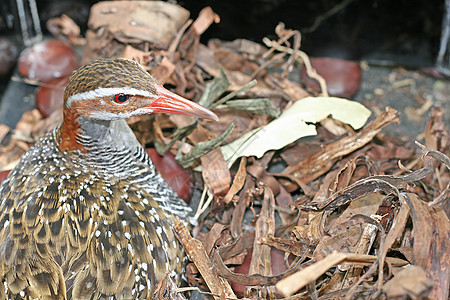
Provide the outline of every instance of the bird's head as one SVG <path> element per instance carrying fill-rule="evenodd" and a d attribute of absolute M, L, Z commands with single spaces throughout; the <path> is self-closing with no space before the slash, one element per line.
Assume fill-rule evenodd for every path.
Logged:
<path fill-rule="evenodd" d="M 137 62 L 126 59 L 98 59 L 78 69 L 70 78 L 65 91 L 64 98 L 65 110 L 83 118 L 99 120 L 115 120 L 127 118 L 137 115 L 160 112 L 179 114 L 214 120 L 218 120 L 217 116 L 211 111 L 164 88 Z"/>
<path fill-rule="evenodd" d="M 160 112 L 179 114 L 214 120 L 218 120 L 217 116 L 209 110 L 194 102 L 188 100 L 164 88 L 137 62 L 126 59 L 99 59 L 81 67 L 72 74 L 66 87 L 64 95 L 64 117 L 62 125 L 58 131 L 59 147 L 62 151 L 80 149 L 84 149 L 77 137 L 81 134 L 80 130 L 84 127 L 89 129 L 91 125 L 100 124 L 104 127 L 112 121 L 123 119 L 138 115 Z M 96 131 L 103 127 L 96 126 Z"/>

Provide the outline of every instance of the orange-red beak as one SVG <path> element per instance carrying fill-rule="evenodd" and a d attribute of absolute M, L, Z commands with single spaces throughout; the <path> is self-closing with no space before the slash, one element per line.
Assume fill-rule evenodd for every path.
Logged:
<path fill-rule="evenodd" d="M 184 98 L 166 89 L 160 85 L 157 85 L 156 88 L 158 92 L 159 96 L 149 105 L 144 108 L 151 109 L 154 113 L 159 112 L 187 115 L 190 116 L 218 121 L 219 119 L 216 114 L 200 105 Z"/>

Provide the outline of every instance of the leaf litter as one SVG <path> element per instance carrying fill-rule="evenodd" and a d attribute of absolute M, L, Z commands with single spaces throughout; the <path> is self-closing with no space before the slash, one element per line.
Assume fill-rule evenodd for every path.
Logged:
<path fill-rule="evenodd" d="M 397 110 L 387 107 L 367 122 L 371 108 L 350 100 L 328 97 L 324 79 L 312 69 L 307 54 L 301 51 L 301 34 L 280 24 L 275 29 L 278 40 L 263 39 L 264 45 L 243 39 L 227 42 L 212 39 L 205 45 L 200 42 L 200 36 L 212 24 L 221 20 L 209 7 L 202 10 L 196 20 L 189 19 L 189 12 L 172 3 L 147 3 L 143 10 L 139 2 L 104 2 L 93 7 L 85 41 L 72 29 L 66 38 L 83 45 L 83 62 L 100 57 L 123 57 L 137 60 L 161 82 L 180 94 L 214 110 L 220 117 L 219 123 L 173 115 L 139 116 L 128 121 L 143 145 L 155 147 L 160 154 L 171 151 L 182 166 L 195 168 L 194 185 L 197 192 L 191 202 L 198 206 L 193 227 L 177 222 L 174 228 L 190 259 L 186 267 L 187 287 L 179 288 L 168 277 L 158 285 L 155 299 L 188 297 L 222 299 L 384 299 L 411 298 L 448 299 L 450 260 L 449 192 L 450 188 L 449 131 L 442 119 L 442 111 L 436 107 L 424 130 L 422 143 L 402 142 L 379 132 L 384 128 L 400 121 Z M 25 113 L 15 130 L 0 126 L 0 169 L 9 170 L 35 140 L 61 121 L 60 110 L 44 120 L 36 110 Z M 305 65 L 309 76 L 319 81 L 322 90 L 319 96 L 310 94 L 297 82 L 287 76 L 300 65 Z M 148 20 L 131 29 L 133 21 Z"/>

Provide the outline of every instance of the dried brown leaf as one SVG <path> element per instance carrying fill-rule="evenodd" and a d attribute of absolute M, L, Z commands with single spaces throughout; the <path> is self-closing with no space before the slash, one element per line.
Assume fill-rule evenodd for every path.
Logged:
<path fill-rule="evenodd" d="M 234 196 L 241 190 L 244 185 L 246 176 L 246 165 L 247 159 L 246 157 L 242 157 L 241 162 L 240 160 L 239 168 L 233 180 L 233 182 L 229 190 L 225 196 L 223 200 L 224 204 L 228 204 L 232 201 Z"/>
<path fill-rule="evenodd" d="M 249 274 L 272 275 L 271 266 L 270 247 L 266 245 L 261 244 L 259 240 L 267 236 L 274 234 L 275 223 L 273 206 L 274 208 L 274 197 L 272 192 L 269 188 L 265 187 L 264 190 L 264 196 L 262 205 L 256 225 L 255 242 L 253 246 L 253 250 L 252 259 L 250 266 Z"/>
<path fill-rule="evenodd" d="M 105 2 L 100 2 L 92 6 L 90 14 L 89 23 L 90 28 L 94 30 L 105 28 L 114 35 L 116 39 L 125 44 L 132 43 L 139 43 L 146 41 L 151 43 L 162 49 L 167 49 L 170 43 L 175 36 L 178 30 L 187 20 L 189 16 L 189 12 L 180 6 L 170 3 L 158 1 L 139 2 L 137 1 L 109 1 Z"/>
<path fill-rule="evenodd" d="M 370 142 L 375 135 L 383 128 L 388 125 L 399 121 L 397 111 L 391 108 L 387 108 L 386 111 L 360 130 L 359 132 L 354 135 L 345 137 L 334 143 L 324 146 L 323 150 L 311 156 L 311 157 L 292 166 L 288 166 L 282 173 L 283 175 L 295 177 L 305 182 L 308 182 L 327 172 L 334 164 L 338 158 L 348 154 Z"/>
<path fill-rule="evenodd" d="M 158 282 L 156 289 L 153 295 L 152 294 L 152 299 L 159 300 L 169 299 L 178 300 L 186 300 L 186 297 L 182 294 L 178 292 L 177 293 L 178 288 L 177 284 L 173 281 L 172 277 L 167 274 L 164 279 Z"/>
<path fill-rule="evenodd" d="M 206 184 L 213 193 L 215 195 L 224 196 L 228 191 L 231 184 L 231 176 L 220 148 L 216 148 L 200 158 L 202 165 L 202 174 Z M 208 132 L 202 125 L 198 125 L 196 129 L 187 137 L 195 144 L 205 141 L 210 140 Z M 189 120 L 183 117 L 173 115 L 169 118 L 175 123 L 178 128 L 190 125 Z"/>
<path fill-rule="evenodd" d="M 85 43 L 85 39 L 81 37 L 81 32 L 80 27 L 68 16 L 63 14 L 59 17 L 49 19 L 46 23 L 47 28 L 51 34 L 59 39 L 65 39 L 69 41 L 73 45 L 82 45 Z"/>
<path fill-rule="evenodd" d="M 226 245 L 216 249 L 213 255 L 214 257 L 214 264 L 220 276 L 237 283 L 246 286 L 273 286 L 280 280 L 285 277 L 291 275 L 298 270 L 300 266 L 300 262 L 290 269 L 280 274 L 272 276 L 264 276 L 259 274 L 247 275 L 232 272 L 229 268 L 226 267 L 223 261 L 236 256 L 243 252 L 246 249 L 250 248 L 254 243 L 255 232 L 247 231 L 241 235 L 234 243 Z"/>
<path fill-rule="evenodd" d="M 303 225 L 295 226 L 292 231 L 297 240 L 308 245 L 317 245 L 324 235 L 325 233 L 324 225 L 326 221 L 326 213 L 321 212 L 317 213 L 310 213 L 310 221 L 308 225 Z"/>
<path fill-rule="evenodd" d="M 220 278 L 217 273 L 213 272 L 214 268 L 201 242 L 193 238 L 190 234 L 188 230 L 182 222 L 178 220 L 174 225 L 174 229 L 187 254 L 194 263 L 211 291 L 215 295 L 214 299 L 222 299 L 222 297 L 227 297 L 231 299 L 237 299 L 228 282 Z"/>
<path fill-rule="evenodd" d="M 431 248 L 429 252 L 428 260 L 426 269 L 427 277 L 432 279 L 434 283 L 432 290 L 429 295 L 429 299 L 448 299 L 449 295 L 450 277 L 449 269 L 450 271 L 450 223 L 448 217 L 441 208 L 435 206 L 428 208 L 431 216 L 433 230 L 433 234 L 431 242 Z"/>
<path fill-rule="evenodd" d="M 430 223 L 431 217 L 426 205 L 423 201 L 420 200 L 416 194 L 409 193 L 404 195 L 407 202 L 410 207 L 413 220 L 414 232 L 413 259 L 413 263 L 424 268 L 427 266 L 427 261 L 429 256 L 430 248 L 433 232 L 432 223 Z"/>
<path fill-rule="evenodd" d="M 202 242 L 206 251 L 209 256 L 214 246 L 219 245 L 220 247 L 220 240 L 226 239 L 224 241 L 228 240 L 227 237 L 226 230 L 227 232 L 227 227 L 228 226 L 217 223 L 215 223 L 211 229 L 205 236 Z"/>
<path fill-rule="evenodd" d="M 220 17 L 215 13 L 214 12 L 211 7 L 205 7 L 205 8 L 201 10 L 198 17 L 194 22 L 191 27 L 196 33 L 197 35 L 201 35 L 212 23 L 219 23 L 220 21 Z"/>
<path fill-rule="evenodd" d="M 427 122 L 425 130 L 425 145 L 430 148 L 439 151 L 444 152 L 450 145 L 450 138 L 448 129 L 443 119 L 443 113 L 442 109 L 438 108 L 433 108 L 432 115 L 429 121 Z"/>
<path fill-rule="evenodd" d="M 134 60 L 138 62 L 145 68 L 146 68 L 151 58 L 148 53 L 145 52 L 141 50 L 135 48 L 130 45 L 126 45 L 125 50 L 124 48 L 123 52 L 120 57 L 121 58 Z"/>
<path fill-rule="evenodd" d="M 367 194 L 377 192 L 383 192 L 388 195 L 392 191 L 398 191 L 398 189 L 406 187 L 410 183 L 418 181 L 424 178 L 433 172 L 432 165 L 430 161 L 425 167 L 418 170 L 402 176 L 388 175 L 378 175 L 369 177 L 362 179 L 347 187 L 335 193 L 324 201 L 318 203 L 314 202 L 309 203 L 306 205 L 302 205 L 302 209 L 309 210 L 331 210 L 336 208 Z"/>
<path fill-rule="evenodd" d="M 231 182 L 231 176 L 225 160 L 221 151 L 220 148 L 217 148 L 212 151 L 208 153 L 200 158 L 202 165 L 202 175 L 205 183 L 213 194 L 219 196 L 224 196 L 228 192 Z"/>
<path fill-rule="evenodd" d="M 410 210 L 407 205 L 402 205 L 394 219 L 392 226 L 387 234 L 382 247 L 379 253 L 379 257 L 380 265 L 383 266 L 386 258 L 387 253 L 394 243 L 400 236 L 403 232 L 407 221 L 409 216 Z M 381 267 L 379 270 L 379 275 L 378 288 L 380 289 L 383 282 L 382 277 L 383 279 L 383 270 Z"/>
<path fill-rule="evenodd" d="M 412 299 L 416 299 L 422 297 L 426 297 L 431 288 L 433 284 L 431 280 L 427 278 L 425 271 L 421 267 L 413 265 L 407 266 L 384 285 L 382 289 L 386 295 L 388 299 L 402 299 L 407 297 Z M 436 298 L 429 298 L 432 299 L 438 299 Z"/>
<path fill-rule="evenodd" d="M 230 231 L 231 229 L 232 236 L 236 238 L 241 235 L 242 231 L 242 224 L 246 208 L 250 203 L 252 195 L 250 191 L 252 187 L 253 183 L 248 174 L 243 188 L 241 190 L 239 195 L 239 199 L 233 211 L 232 218 L 230 226 Z"/>
<path fill-rule="evenodd" d="M 297 291 L 301 289 L 311 282 L 316 280 L 329 269 L 336 265 L 344 263 L 355 265 L 369 265 L 378 260 L 376 256 L 360 254 L 346 253 L 332 253 L 323 259 L 280 281 L 276 284 L 276 288 L 286 297 L 293 295 Z M 389 263 L 399 266 L 403 266 L 408 264 L 406 261 L 395 258 L 388 258 Z"/>
<path fill-rule="evenodd" d="M 358 215 L 364 215 L 368 217 L 376 213 L 385 196 L 378 194 L 369 194 L 352 202 L 346 210 L 334 221 L 332 226 L 327 231 L 327 235 L 323 236 L 314 251 L 313 257 L 318 260 L 334 252 L 342 252 L 357 253 L 358 242 L 362 239 L 363 230 L 359 224 L 349 219 L 353 216 Z"/>

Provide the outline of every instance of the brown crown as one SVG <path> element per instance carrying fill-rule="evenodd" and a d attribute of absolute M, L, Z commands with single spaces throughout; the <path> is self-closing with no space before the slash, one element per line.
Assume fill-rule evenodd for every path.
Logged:
<path fill-rule="evenodd" d="M 75 94 L 82 93 L 94 90 L 98 88 L 110 88 L 129 87 L 157 94 L 154 84 L 158 84 L 158 82 L 136 62 L 128 59 L 98 59 L 81 67 L 72 74 L 66 87 L 64 95 L 64 101 L 66 102 L 69 97 Z"/>

